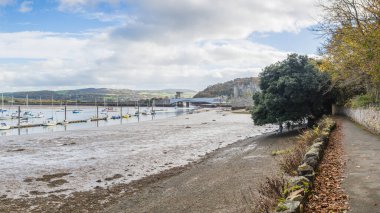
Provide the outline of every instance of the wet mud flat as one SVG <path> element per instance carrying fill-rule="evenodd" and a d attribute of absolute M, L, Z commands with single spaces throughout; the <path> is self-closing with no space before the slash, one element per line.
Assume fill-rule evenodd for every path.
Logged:
<path fill-rule="evenodd" d="M 107 187 L 97 187 L 92 190 L 71 193 L 70 195 L 59 195 L 51 194 L 47 196 L 31 196 L 27 198 L 10 199 L 5 198 L 1 199 L 0 211 L 5 212 L 250 212 L 249 199 L 255 199 L 258 187 L 265 177 L 278 173 L 278 164 L 276 158 L 272 156 L 272 151 L 291 147 L 298 133 L 280 135 L 270 134 L 243 139 L 207 154 L 201 158 L 184 166 L 177 167 L 127 183 L 111 184 Z M 45 176 L 44 181 L 60 178 L 63 174 L 56 176 Z"/>
<path fill-rule="evenodd" d="M 79 203 L 87 202 L 91 206 L 97 206 L 92 202 L 108 203 L 108 198 L 101 201 L 93 197 L 116 197 L 133 192 L 141 186 L 141 181 L 150 182 L 168 174 L 172 174 L 185 169 L 190 165 L 204 158 L 206 154 L 240 140 L 273 131 L 275 127 L 271 126 L 257 127 L 253 126 L 249 116 L 213 110 L 206 112 L 181 116 L 164 120 L 151 121 L 132 125 L 107 127 L 100 129 L 93 129 L 24 136 L 12 136 L 0 138 L 0 159 L 2 163 L 0 167 L 0 183 L 1 211 L 40 212 L 47 208 L 59 209 L 69 203 L 68 199 L 78 200 Z M 118 193 L 110 193 L 110 190 L 119 191 Z"/>
<path fill-rule="evenodd" d="M 276 175 L 279 171 L 278 161 L 276 157 L 272 155 L 272 151 L 287 149 L 294 145 L 298 133 L 297 131 L 280 135 L 270 134 L 254 137 L 239 141 L 226 147 L 217 150 L 209 154 L 203 159 L 197 163 L 193 163 L 187 168 L 175 175 L 163 178 L 144 186 L 138 191 L 130 195 L 121 197 L 116 203 L 109 206 L 102 212 L 237 212 L 252 212 L 253 208 L 252 204 L 258 196 L 258 189 L 268 176 Z"/>

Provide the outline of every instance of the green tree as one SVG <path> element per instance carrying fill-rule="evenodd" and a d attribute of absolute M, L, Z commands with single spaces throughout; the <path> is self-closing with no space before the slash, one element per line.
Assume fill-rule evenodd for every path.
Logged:
<path fill-rule="evenodd" d="M 267 67 L 264 70 L 260 75 L 260 84 L 261 92 L 254 95 L 253 97 L 255 104 L 252 113 L 252 117 L 256 125 L 262 125 L 270 123 L 282 125 L 285 121 L 300 121 L 306 118 L 313 119 L 317 118 L 324 114 L 328 108 L 327 105 L 331 103 L 331 96 L 329 90 L 330 81 L 328 75 L 319 71 L 314 60 L 310 59 L 306 56 L 300 56 L 296 54 L 290 54 L 285 61 L 278 62 Z"/>

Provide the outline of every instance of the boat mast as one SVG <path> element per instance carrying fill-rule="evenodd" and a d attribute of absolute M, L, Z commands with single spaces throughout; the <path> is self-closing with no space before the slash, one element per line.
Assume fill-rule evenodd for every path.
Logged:
<path fill-rule="evenodd" d="M 53 113 L 54 109 L 53 108 L 53 94 L 52 97 L 52 104 L 51 102 L 52 110 L 52 120 L 54 120 L 54 116 Z"/>
<path fill-rule="evenodd" d="M 3 113 L 4 109 L 4 101 L 3 92 L 2 95 L 2 106 L 1 110 Z"/>

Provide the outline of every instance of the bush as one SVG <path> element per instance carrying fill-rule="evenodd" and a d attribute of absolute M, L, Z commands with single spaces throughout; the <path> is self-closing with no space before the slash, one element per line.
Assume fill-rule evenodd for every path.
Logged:
<path fill-rule="evenodd" d="M 254 212 L 261 213 L 270 213 L 277 204 L 278 200 L 283 198 L 283 192 L 285 187 L 286 181 L 283 175 L 274 175 L 276 176 L 267 177 L 265 182 L 259 186 L 259 192 L 260 196 L 259 197 L 254 204 L 253 209 Z"/>
<path fill-rule="evenodd" d="M 373 98 L 369 95 L 367 94 L 363 94 L 365 95 L 360 95 L 353 97 L 355 98 L 350 99 L 346 105 L 347 107 L 358 108 L 363 107 L 367 107 L 369 105 L 374 103 L 375 102 Z"/>
<path fill-rule="evenodd" d="M 292 176 L 297 175 L 297 170 L 298 166 L 302 164 L 302 161 L 308 149 L 313 143 L 313 141 L 324 134 L 327 128 L 335 122 L 331 118 L 325 117 L 320 120 L 317 126 L 313 129 L 306 130 L 299 136 L 296 144 L 292 151 L 287 154 L 284 154 L 279 163 L 282 170 L 286 173 Z"/>

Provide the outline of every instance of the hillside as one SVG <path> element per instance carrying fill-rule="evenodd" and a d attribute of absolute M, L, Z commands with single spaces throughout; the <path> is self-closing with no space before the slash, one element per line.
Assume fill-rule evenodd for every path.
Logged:
<path fill-rule="evenodd" d="M 212 97 L 225 96 L 229 97 L 233 97 L 234 93 L 234 87 L 236 86 L 237 88 L 246 87 L 246 89 L 250 89 L 252 87 L 258 87 L 258 83 L 259 81 L 258 77 L 250 77 L 248 78 L 239 78 L 229 81 L 223 83 L 219 83 L 214 85 L 209 86 L 204 90 L 199 92 L 194 96 L 195 98 Z"/>
<path fill-rule="evenodd" d="M 183 92 L 183 97 L 192 97 L 196 92 L 196 91 L 184 89 L 177 89 L 155 90 L 141 90 L 119 89 L 95 88 L 83 88 L 85 89 L 70 90 L 66 90 L 52 91 L 48 90 L 34 91 L 27 91 L 8 93 L 4 93 L 4 97 L 8 98 L 13 97 L 16 99 L 25 99 L 28 94 L 29 99 L 37 99 L 50 100 L 53 96 L 55 100 L 77 100 L 85 102 L 87 101 L 92 102 L 96 99 L 101 100 L 104 98 L 109 99 L 116 99 L 117 97 L 121 100 L 136 100 L 143 99 L 158 98 L 173 97 L 176 91 Z"/>

